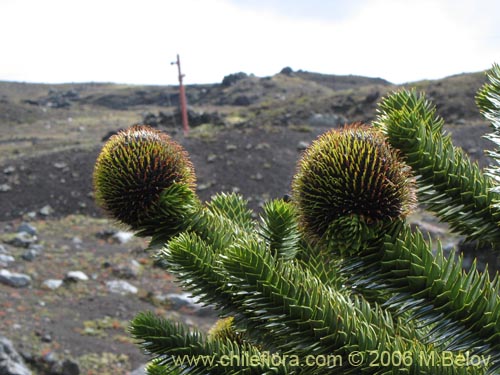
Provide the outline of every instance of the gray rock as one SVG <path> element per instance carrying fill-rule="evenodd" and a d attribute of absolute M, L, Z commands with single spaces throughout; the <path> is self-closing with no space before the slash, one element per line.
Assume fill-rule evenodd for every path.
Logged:
<path fill-rule="evenodd" d="M 63 169 L 67 167 L 67 163 L 63 162 L 56 162 L 53 164 L 56 169 Z"/>
<path fill-rule="evenodd" d="M 42 216 L 47 216 L 51 215 L 54 211 L 52 207 L 50 205 L 46 205 L 40 209 L 39 212 Z"/>
<path fill-rule="evenodd" d="M 254 175 L 250 176 L 251 179 L 259 181 L 263 179 L 265 177 L 259 172 L 258 172 Z"/>
<path fill-rule="evenodd" d="M 37 239 L 36 236 L 30 235 L 29 233 L 25 232 L 18 232 L 12 239 L 8 241 L 7 242 L 11 245 L 16 247 L 27 248 L 32 244 L 36 242 Z"/>
<path fill-rule="evenodd" d="M 221 83 L 223 87 L 228 87 L 234 85 L 235 83 L 248 77 L 248 74 L 243 72 L 237 72 L 239 73 L 234 73 L 224 76 L 222 83 Z"/>
<path fill-rule="evenodd" d="M 309 119 L 309 124 L 315 126 L 320 126 L 337 127 L 347 122 L 347 119 L 343 116 L 335 114 L 327 113 L 314 113 Z"/>
<path fill-rule="evenodd" d="M 105 283 L 107 287 L 110 292 L 124 295 L 127 294 L 137 294 L 138 290 L 139 289 L 126 281 L 120 280 L 112 280 Z"/>
<path fill-rule="evenodd" d="M 6 184 L 1 184 L 0 187 L 0 192 L 7 192 L 12 190 L 12 187 L 10 185 Z"/>
<path fill-rule="evenodd" d="M 22 223 L 21 223 L 17 229 L 17 231 L 18 233 L 23 232 L 25 232 L 31 235 L 31 236 L 35 236 L 39 233 L 37 233 L 37 229 L 29 223 L 24 222 Z"/>
<path fill-rule="evenodd" d="M 11 341 L 4 337 L 0 335 L 0 374 L 5 375 L 31 375 L 32 373 L 25 365 L 21 357 L 14 347 Z"/>
<path fill-rule="evenodd" d="M 6 246 L 4 246 L 0 244 L 0 254 L 4 254 L 8 255 L 10 254 L 5 247 Z"/>
<path fill-rule="evenodd" d="M 76 236 L 72 238 L 72 243 L 77 246 L 81 245 L 82 243 L 83 245 L 83 241 L 80 237 Z"/>
<path fill-rule="evenodd" d="M 15 261 L 15 259 L 13 256 L 6 254 L 4 254 L 0 253 L 0 265 L 2 265 L 4 267 L 11 263 Z"/>
<path fill-rule="evenodd" d="M 310 144 L 309 143 L 309 142 L 304 141 L 300 141 L 297 146 L 297 150 L 299 151 L 303 151 L 308 148 Z"/>
<path fill-rule="evenodd" d="M 40 339 L 41 341 L 41 342 L 45 343 L 49 343 L 53 341 L 52 336 L 49 334 L 46 334 L 42 335 Z"/>
<path fill-rule="evenodd" d="M 107 240 L 117 233 L 117 231 L 113 229 L 106 229 L 102 230 L 97 233 L 96 232 L 96 237 L 100 239 Z"/>
<path fill-rule="evenodd" d="M 22 259 L 23 259 L 30 262 L 34 260 L 39 254 L 39 253 L 36 249 L 32 248 L 29 248 L 21 255 Z"/>
<path fill-rule="evenodd" d="M 65 359 L 62 363 L 62 374 L 65 375 L 78 375 L 80 374 L 80 370 L 79 365 L 78 363 L 70 359 Z"/>
<path fill-rule="evenodd" d="M 177 308 L 186 307 L 190 308 L 196 311 L 199 310 L 205 306 L 201 304 L 199 304 L 197 299 L 192 297 L 189 293 L 169 293 L 171 294 L 167 294 L 166 298 Z"/>
<path fill-rule="evenodd" d="M 115 276 L 119 278 L 128 279 L 136 279 L 138 276 L 141 270 L 141 266 L 137 261 L 133 260 L 128 264 L 120 265 L 113 267 L 112 271 Z"/>
<path fill-rule="evenodd" d="M 112 236 L 113 241 L 120 244 L 124 244 L 128 242 L 133 238 L 134 234 L 135 233 L 124 231 L 119 231 L 115 233 Z"/>
<path fill-rule="evenodd" d="M 16 170 L 17 169 L 13 166 L 9 166 L 5 168 L 4 167 L 3 173 L 7 175 L 9 175 L 15 172 Z"/>
<path fill-rule="evenodd" d="M 57 353 L 53 352 L 55 351 L 50 351 L 50 352 L 42 356 L 41 359 L 45 364 L 53 366 L 59 361 Z"/>
<path fill-rule="evenodd" d="M 284 67 L 280 72 L 280 74 L 282 74 L 288 76 L 292 76 L 293 74 L 293 69 L 291 67 L 287 66 L 288 67 Z"/>
<path fill-rule="evenodd" d="M 189 125 L 194 128 L 195 127 L 205 124 L 220 125 L 224 125 L 224 119 L 220 116 L 218 112 L 214 112 L 210 113 L 202 111 L 196 111 L 188 108 L 187 112 Z M 178 110 L 173 114 L 176 119 L 176 123 L 182 123 L 180 110 Z"/>
<path fill-rule="evenodd" d="M 29 247 L 29 249 L 31 249 L 39 253 L 39 254 L 44 250 L 44 246 L 40 244 L 31 244 Z"/>
<path fill-rule="evenodd" d="M 87 281 L 89 278 L 84 272 L 80 271 L 68 271 L 65 277 L 65 281 L 74 281 L 72 282 L 81 281 Z"/>
<path fill-rule="evenodd" d="M 80 369 L 79 364 L 69 359 L 65 359 L 64 361 L 58 361 L 52 364 L 50 371 L 50 375 L 79 375 L 80 373 Z"/>
<path fill-rule="evenodd" d="M 203 191 L 208 189 L 217 183 L 214 181 L 206 181 L 208 182 L 198 184 L 197 189 L 199 191 Z"/>
<path fill-rule="evenodd" d="M 31 277 L 27 275 L 19 273 L 12 273 L 6 269 L 2 269 L 1 271 L 0 269 L 0 283 L 14 287 L 19 288 L 26 287 L 30 285 L 31 283 Z"/>
<path fill-rule="evenodd" d="M 270 149 L 271 147 L 269 143 L 264 142 L 262 143 L 258 143 L 255 148 L 257 150 Z"/>
<path fill-rule="evenodd" d="M 235 98 L 234 99 L 231 104 L 237 106 L 248 106 L 255 102 L 258 98 L 257 96 L 240 95 Z"/>
<path fill-rule="evenodd" d="M 130 373 L 129 375 L 145 375 L 147 374 L 145 369 L 147 365 L 148 364 L 143 364 Z"/>
<path fill-rule="evenodd" d="M 49 279 L 42 282 L 42 288 L 50 290 L 55 290 L 59 288 L 63 283 L 63 280 L 55 279 Z"/>

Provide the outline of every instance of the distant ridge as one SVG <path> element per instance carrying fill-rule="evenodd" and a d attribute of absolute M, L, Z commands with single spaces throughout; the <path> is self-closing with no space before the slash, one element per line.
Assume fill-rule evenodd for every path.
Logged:
<path fill-rule="evenodd" d="M 340 90 L 354 88 L 363 86 L 374 85 L 390 86 L 393 84 L 388 81 L 381 78 L 376 78 L 354 75 L 335 75 L 318 73 L 299 70 L 293 73 L 294 75 L 303 79 L 312 81 L 335 90 Z"/>

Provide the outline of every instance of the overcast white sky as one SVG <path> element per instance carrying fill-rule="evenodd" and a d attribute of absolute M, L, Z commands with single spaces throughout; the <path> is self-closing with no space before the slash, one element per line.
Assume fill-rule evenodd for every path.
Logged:
<path fill-rule="evenodd" d="M 60 83 L 89 81 L 146 84 L 177 84 L 177 70 L 169 64 L 180 53 L 186 84 L 220 82 L 226 74 L 242 71 L 260 76 L 274 75 L 284 67 L 333 74 L 353 74 L 384 78 L 395 83 L 438 78 L 458 73 L 478 71 L 490 68 L 493 62 L 500 62 L 500 0 L 207 0 L 0 0 L 0 80 Z"/>

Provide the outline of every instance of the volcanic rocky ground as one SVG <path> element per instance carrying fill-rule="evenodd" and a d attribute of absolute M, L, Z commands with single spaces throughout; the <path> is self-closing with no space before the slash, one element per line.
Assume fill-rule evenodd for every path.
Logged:
<path fill-rule="evenodd" d="M 188 150 L 196 170 L 199 196 L 205 201 L 218 192 L 237 192 L 247 199 L 257 218 L 264 202 L 288 193 L 297 161 L 304 148 L 322 132 L 352 122 L 370 123 L 376 116 L 376 106 L 382 97 L 400 87 L 378 78 L 325 75 L 286 69 L 274 76 L 261 78 L 241 73 L 226 76 L 221 84 L 187 86 L 191 132 L 187 137 L 182 134 L 178 109 L 177 87 L 119 85 L 97 83 L 52 85 L 0 82 L 0 335 L 9 339 L 34 374 L 126 374 L 146 361 L 127 333 L 128 322 L 137 312 L 149 310 L 207 331 L 217 315 L 209 308 L 202 308 L 182 292 L 171 275 L 155 265 L 145 239 L 130 237 L 126 229 L 106 217 L 93 201 L 92 174 L 94 163 L 104 140 L 118 129 L 141 123 L 146 123 L 168 133 Z M 482 151 L 493 145 L 481 136 L 491 130 L 475 108 L 474 93 L 485 81 L 484 72 L 459 75 L 436 81 L 423 81 L 405 85 L 425 92 L 435 104 L 455 142 L 483 166 L 489 162 Z M 449 234 L 447 228 L 422 209 L 412 217 L 414 224 L 451 247 L 461 239 Z M 497 261 L 472 248 L 467 254 L 478 255 L 495 266 Z"/>

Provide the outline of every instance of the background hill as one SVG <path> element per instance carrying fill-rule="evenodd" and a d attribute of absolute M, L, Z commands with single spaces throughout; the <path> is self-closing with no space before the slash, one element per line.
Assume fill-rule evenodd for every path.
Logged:
<path fill-rule="evenodd" d="M 59 374 L 64 360 L 71 360 L 85 374 L 125 374 L 145 361 L 138 349 L 131 344 L 125 331 L 129 320 L 140 310 L 151 310 L 206 329 L 215 318 L 210 311 L 200 309 L 176 289 L 170 276 L 154 266 L 150 254 L 144 251 L 148 241 L 140 239 L 125 240 L 119 235 L 120 227 L 106 219 L 93 202 L 91 177 L 95 160 L 104 141 L 112 133 L 135 124 L 145 123 L 163 130 L 179 141 L 190 153 L 198 178 L 198 192 L 203 200 L 220 191 L 240 192 L 257 212 L 265 201 L 288 194 L 296 163 L 303 149 L 324 130 L 354 122 L 370 123 L 376 117 L 376 106 L 383 96 L 404 86 L 424 91 L 437 107 L 455 141 L 483 166 L 487 163 L 483 151 L 492 145 L 481 136 L 491 130 L 475 108 L 474 95 L 485 81 L 484 73 L 461 74 L 439 80 L 414 82 L 398 86 L 379 78 L 327 75 L 284 68 L 280 73 L 270 77 L 257 77 L 243 73 L 229 74 L 217 85 L 187 85 L 191 134 L 183 137 L 177 106 L 179 101 L 177 86 L 136 86 L 105 83 L 66 84 L 58 85 L 0 82 L 0 269 L 26 276 L 29 280 L 26 285 L 14 286 L 0 279 L 0 319 L 7 329 L 1 333 L 11 339 L 37 374 Z M 460 239 L 448 236 L 445 228 L 420 210 L 412 219 L 451 249 Z M 137 290 L 117 292 L 112 290 L 110 280 L 131 283 Z M 74 269 L 88 275 L 88 280 L 75 279 L 67 275 Z M 48 280 L 60 280 L 62 286 L 52 289 L 46 286 Z M 496 258 L 487 260 L 495 265 Z"/>
<path fill-rule="evenodd" d="M 359 121 L 368 123 L 374 119 L 377 102 L 386 94 L 400 88 L 380 78 L 326 75 L 301 71 L 294 72 L 286 67 L 280 74 L 264 78 L 238 73 L 225 76 L 221 84 L 187 86 L 187 92 L 192 130 L 190 137 L 184 138 L 180 132 L 181 123 L 177 108 L 178 95 L 176 86 L 133 86 L 97 83 L 53 85 L 0 82 L 0 164 L 12 172 L 0 174 L 1 197 L 0 220 L 14 219 L 49 204 L 58 216 L 73 213 L 98 214 L 92 200 L 90 178 L 95 158 L 105 136 L 119 129 L 139 123 L 146 123 L 164 130 L 179 140 L 191 152 L 199 178 L 200 192 L 205 198 L 220 190 L 237 190 L 255 202 L 287 192 L 300 148 L 328 128 Z M 437 106 L 458 143 L 484 164 L 483 149 L 490 146 L 480 136 L 488 131 L 475 106 L 474 94 L 485 81 L 483 72 L 453 76 L 441 80 L 416 82 L 405 85 L 427 93 Z"/>

